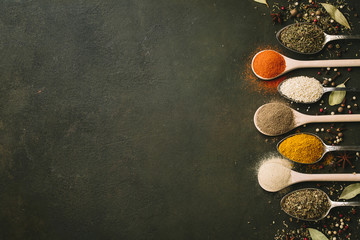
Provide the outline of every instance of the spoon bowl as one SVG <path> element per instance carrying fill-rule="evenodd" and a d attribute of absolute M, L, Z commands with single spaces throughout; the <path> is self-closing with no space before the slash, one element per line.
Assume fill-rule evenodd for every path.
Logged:
<path fill-rule="evenodd" d="M 312 60 L 308 61 L 302 60 L 296 60 L 285 56 L 273 50 L 265 50 L 258 52 L 253 58 L 251 63 L 251 67 L 253 72 L 259 79 L 266 80 L 271 80 L 283 75 L 284 74 L 293 70 L 301 68 L 312 68 L 333 67 L 359 67 L 360 65 L 360 59 L 348 59 L 326 60 Z M 277 53 L 283 57 L 284 58 L 286 67 L 285 67 L 284 71 L 280 73 L 276 76 L 269 78 L 268 78 L 258 75 L 254 69 L 254 61 L 258 55 L 265 51 L 272 51 Z"/>
<path fill-rule="evenodd" d="M 262 111 L 267 111 L 271 112 L 271 109 L 267 110 L 267 106 L 272 103 L 268 103 L 259 107 L 256 111 L 254 115 L 254 124 L 258 131 L 265 135 L 270 136 L 276 136 L 284 134 L 290 131 L 299 126 L 310 123 L 314 123 L 337 122 L 360 122 L 360 114 L 352 114 L 330 115 L 311 115 L 303 114 L 291 108 L 285 104 L 283 107 L 291 110 L 293 115 L 293 119 L 292 123 L 288 126 L 281 128 L 281 132 L 274 133 L 263 127 L 259 116 L 264 112 Z M 269 119 L 269 124 L 275 124 L 278 119 Z"/>
<path fill-rule="evenodd" d="M 325 155 L 329 152 L 338 151 L 360 151 L 360 146 L 338 146 L 326 145 L 321 138 L 316 135 L 311 133 L 304 132 L 302 133 L 296 133 L 288 136 L 279 141 L 276 147 L 278 152 L 284 157 L 289 160 L 293 162 L 307 165 L 316 163 L 322 160 Z M 300 162 L 296 161 L 285 156 L 280 152 L 279 148 L 282 143 L 287 139 L 294 136 L 300 135 L 303 134 L 304 134 L 313 136 L 317 138 L 321 143 L 323 147 L 323 151 L 321 157 L 316 160 L 316 161 L 308 163 Z"/>
<path fill-rule="evenodd" d="M 291 48 L 285 45 L 281 40 L 281 36 L 282 32 L 287 30 L 289 28 L 298 25 L 307 25 L 311 23 L 295 23 L 287 26 L 286 26 L 278 31 L 276 35 L 276 38 L 281 45 L 285 48 L 293 52 L 300 54 L 309 55 L 313 55 L 318 53 L 323 50 L 327 43 L 332 41 L 339 40 L 356 39 L 360 39 L 360 35 L 331 35 L 327 34 L 319 27 L 315 25 L 318 29 L 317 29 L 323 36 L 323 42 L 321 48 L 319 48 L 319 50 L 312 52 L 301 52 Z"/>
<path fill-rule="evenodd" d="M 331 209 L 335 207 L 348 206 L 360 206 L 360 202 L 336 202 L 331 200 L 327 194 L 323 191 L 319 189 L 313 188 L 306 188 L 297 190 L 294 191 L 289 193 L 282 198 L 280 202 L 280 206 L 283 211 L 292 217 L 293 217 L 300 220 L 307 221 L 318 221 L 323 219 L 329 214 Z M 319 217 L 315 219 L 310 219 L 302 218 L 293 214 L 292 214 L 285 210 L 283 206 L 285 201 L 290 195 L 295 194 L 298 192 L 306 191 L 307 190 L 314 190 L 321 192 L 321 194 L 325 195 L 328 202 L 328 207 L 327 211 L 322 214 L 321 217 Z"/>

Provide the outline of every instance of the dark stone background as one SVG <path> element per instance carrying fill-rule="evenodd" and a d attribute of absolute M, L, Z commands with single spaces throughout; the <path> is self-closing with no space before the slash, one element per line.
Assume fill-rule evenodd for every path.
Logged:
<path fill-rule="evenodd" d="M 274 35 L 275 28 L 269 17 L 267 8 L 252 1 L 164 0 L 147 1 L 141 0 L 88 0 L 57 1 L 5 0 L 0 3 L 0 132 L 0 239 L 271 239 L 278 228 L 283 227 L 281 221 L 288 218 L 280 210 L 278 201 L 282 195 L 266 193 L 257 184 L 255 166 L 264 155 L 274 150 L 275 144 L 265 142 L 266 137 L 258 133 L 252 123 L 253 114 L 260 105 L 278 96 L 252 90 L 242 74 L 250 56 L 257 47 L 267 44 L 277 45 Z M 360 144 L 355 134 L 348 142 Z M 355 43 L 352 48 L 359 51 Z M 351 85 L 356 87 L 356 79 Z"/>

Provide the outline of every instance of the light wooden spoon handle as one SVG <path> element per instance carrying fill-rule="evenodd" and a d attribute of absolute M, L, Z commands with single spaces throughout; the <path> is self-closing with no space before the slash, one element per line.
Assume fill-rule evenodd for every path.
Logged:
<path fill-rule="evenodd" d="M 291 178 L 293 183 L 303 182 L 314 181 L 348 181 L 352 182 L 355 181 L 360 181 L 360 174 L 354 173 L 355 174 L 350 173 L 344 174 L 308 174 L 300 173 L 293 171 L 291 173 Z"/>
<path fill-rule="evenodd" d="M 305 115 L 302 119 L 302 121 L 305 123 L 310 123 L 329 122 L 359 122 L 360 120 L 360 114 L 341 114 L 337 115 L 317 115 L 319 116 Z"/>
<path fill-rule="evenodd" d="M 297 68 L 310 68 L 329 67 L 359 67 L 360 65 L 360 59 L 343 59 L 339 60 L 316 60 L 306 61 L 296 60 Z"/>

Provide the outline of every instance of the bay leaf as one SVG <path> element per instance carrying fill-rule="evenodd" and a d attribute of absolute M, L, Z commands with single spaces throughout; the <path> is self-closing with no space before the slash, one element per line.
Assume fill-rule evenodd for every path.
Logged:
<path fill-rule="evenodd" d="M 256 2 L 261 3 L 267 5 L 267 7 L 269 7 L 268 2 L 267 4 L 266 0 L 253 0 Z"/>
<path fill-rule="evenodd" d="M 341 11 L 334 6 L 330 4 L 326 3 L 321 3 L 330 16 L 332 18 L 337 22 L 342 25 L 349 29 L 351 29 L 351 28 L 347 20 L 343 14 L 342 15 Z"/>
<path fill-rule="evenodd" d="M 342 103 L 342 102 L 346 95 L 346 91 L 333 91 L 329 96 L 329 105 L 332 106 Z M 342 88 L 346 87 L 344 82 L 341 84 L 340 84 L 336 87 Z"/>
<path fill-rule="evenodd" d="M 312 239 L 313 240 L 329 240 L 323 233 L 315 229 L 311 228 L 307 228 L 309 232 Z"/>
<path fill-rule="evenodd" d="M 353 198 L 359 194 L 360 194 L 360 183 L 354 183 L 356 184 L 352 184 L 346 187 L 341 194 L 340 199 L 349 199 Z"/>

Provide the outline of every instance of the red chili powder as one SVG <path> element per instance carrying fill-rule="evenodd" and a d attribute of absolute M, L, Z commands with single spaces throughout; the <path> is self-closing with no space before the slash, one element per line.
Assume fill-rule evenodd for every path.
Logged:
<path fill-rule="evenodd" d="M 276 94 L 277 92 L 277 87 L 282 81 L 286 79 L 286 75 L 272 80 L 265 81 L 261 80 L 255 76 L 252 70 L 251 66 L 251 62 L 253 57 L 256 53 L 265 49 L 272 49 L 281 52 L 281 49 L 277 48 L 273 46 L 258 46 L 260 47 L 255 47 L 254 49 L 249 55 L 245 56 L 246 60 L 246 63 L 241 70 L 241 77 L 243 82 L 244 80 L 245 87 L 247 90 L 260 93 L 272 94 Z"/>
<path fill-rule="evenodd" d="M 256 55 L 256 56 L 253 62 L 253 68 L 256 74 L 262 77 L 267 78 L 273 78 L 277 76 L 282 73 L 285 69 L 286 65 L 284 57 L 278 53 L 272 50 L 265 50 Z"/>

